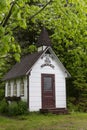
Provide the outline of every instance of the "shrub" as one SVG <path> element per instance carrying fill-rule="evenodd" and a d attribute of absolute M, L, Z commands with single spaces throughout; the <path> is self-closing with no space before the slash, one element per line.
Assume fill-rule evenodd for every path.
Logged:
<path fill-rule="evenodd" d="M 85 98 L 80 98 L 79 100 L 78 107 L 78 111 L 83 112 L 87 112 L 87 99 Z"/>
<path fill-rule="evenodd" d="M 4 114 L 2 113 L 6 114 L 8 111 L 8 104 L 4 98 L 0 103 L 0 113 L 1 113 Z"/>
<path fill-rule="evenodd" d="M 25 114 L 27 111 L 27 103 L 22 101 L 16 102 L 15 101 L 13 102 L 10 104 L 9 103 L 8 111 L 8 115 L 13 116 Z"/>
<path fill-rule="evenodd" d="M 0 88 L 0 101 L 2 101 L 4 97 L 4 93 L 5 93 L 3 88 Z M 1 86 L 0 85 L 0 87 L 1 87 Z"/>
<path fill-rule="evenodd" d="M 18 110 L 19 112 L 18 107 L 18 106 L 17 102 L 13 101 L 15 102 L 10 103 L 8 107 L 8 115 L 13 116 L 19 115 L 18 114 Z"/>
<path fill-rule="evenodd" d="M 27 103 L 23 101 L 19 101 L 18 104 L 19 115 L 26 114 L 28 112 L 27 107 Z"/>
<path fill-rule="evenodd" d="M 78 111 L 78 105 L 76 105 L 76 99 L 72 97 L 70 99 L 69 97 L 68 104 L 68 108 L 69 112 L 74 112 Z"/>
<path fill-rule="evenodd" d="M 19 101 L 19 102 L 14 101 L 9 104 L 7 103 L 5 99 L 1 101 L 0 104 L 0 112 L 1 114 L 5 114 L 9 116 L 13 116 L 26 114 L 28 112 L 27 107 L 27 103 L 23 101 Z"/>

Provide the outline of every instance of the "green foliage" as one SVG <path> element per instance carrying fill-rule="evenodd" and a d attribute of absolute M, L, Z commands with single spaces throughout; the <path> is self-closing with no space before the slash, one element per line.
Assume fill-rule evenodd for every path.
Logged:
<path fill-rule="evenodd" d="M 4 98 L 0 103 L 0 113 L 2 114 L 6 114 L 8 111 L 8 104 Z"/>
<path fill-rule="evenodd" d="M 28 52 L 32 53 L 37 51 L 37 49 L 35 45 L 30 45 L 28 49 Z"/>
<path fill-rule="evenodd" d="M 77 104 L 78 108 L 78 111 L 83 112 L 87 112 L 87 99 L 82 97 L 81 99 L 80 97 L 79 104 Z"/>
<path fill-rule="evenodd" d="M 68 102 L 68 108 L 69 112 L 77 112 L 78 110 L 78 105 L 76 105 L 76 101 L 75 97 L 69 97 L 67 104 Z"/>
<path fill-rule="evenodd" d="M 19 115 L 18 114 L 18 110 L 19 112 L 18 107 L 18 106 L 17 102 L 13 102 L 9 104 L 8 109 L 8 115 L 13 116 Z"/>
<path fill-rule="evenodd" d="M 18 103 L 18 113 L 19 115 L 26 114 L 28 112 L 27 107 L 27 103 L 22 101 L 21 101 L 19 102 Z"/>
<path fill-rule="evenodd" d="M 4 95 L 5 92 L 3 88 L 1 89 L 0 90 L 0 101 L 4 98 L 5 94 Z"/>
<path fill-rule="evenodd" d="M 2 81 L 0 84 L 0 100 L 1 102 L 4 98 L 5 94 L 5 85 Z M 1 76 L 1 75 L 0 74 L 0 76 Z"/>
<path fill-rule="evenodd" d="M 70 111 L 74 111 L 87 112 L 87 84 L 85 80 L 87 79 L 85 78 L 81 76 L 82 77 L 77 76 L 73 79 L 68 79 L 67 82 L 67 91 L 68 103 L 68 107 Z"/>
<path fill-rule="evenodd" d="M 87 99 L 86 98 L 82 98 L 80 97 L 78 102 L 75 97 L 70 97 L 68 100 L 68 108 L 69 112 L 87 112 Z"/>
<path fill-rule="evenodd" d="M 0 3 L 0 10 L 1 12 L 4 8 L 5 10 L 6 4 L 6 0 L 1 0 Z"/>
<path fill-rule="evenodd" d="M 53 48 L 56 54 L 60 59 L 71 75 L 74 79 L 72 85 L 73 92 L 72 89 L 69 96 L 70 97 L 75 97 L 77 104 L 81 104 L 79 99 L 87 99 L 87 46 L 87 4 L 86 0 L 81 1 L 69 0 L 68 2 L 65 0 L 57 0 L 53 1 L 45 7 L 42 11 L 40 11 L 43 7 L 47 2 L 46 2 L 42 0 L 39 1 L 35 0 L 30 1 L 28 0 L 14 0 L 12 3 L 12 0 L 0 0 L 0 82 L 2 77 L 10 67 L 10 66 L 14 64 L 15 58 L 17 62 L 18 61 L 20 60 L 20 54 L 24 55 L 24 54 L 29 52 L 31 53 L 37 50 L 36 49 L 32 44 L 35 43 L 40 32 L 40 28 L 44 25 L 48 30 L 52 43 Z M 37 13 L 39 11 L 41 12 Z"/>
<path fill-rule="evenodd" d="M 23 101 L 15 102 L 17 101 L 15 101 L 8 103 L 7 102 L 4 98 L 0 103 L 0 113 L 3 114 L 4 114 L 8 116 L 13 116 L 22 115 L 28 113 L 27 107 L 27 103 Z"/>
<path fill-rule="evenodd" d="M 27 110 L 27 103 L 22 101 L 17 102 L 13 101 L 15 102 L 10 103 L 8 107 L 8 115 L 13 116 L 26 114 Z"/>

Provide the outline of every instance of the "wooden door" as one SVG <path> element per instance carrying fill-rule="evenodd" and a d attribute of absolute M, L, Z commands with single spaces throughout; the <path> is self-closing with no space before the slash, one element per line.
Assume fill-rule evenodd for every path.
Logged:
<path fill-rule="evenodd" d="M 55 75 L 53 74 L 42 74 L 41 78 L 42 76 L 42 109 L 53 108 L 55 108 Z"/>

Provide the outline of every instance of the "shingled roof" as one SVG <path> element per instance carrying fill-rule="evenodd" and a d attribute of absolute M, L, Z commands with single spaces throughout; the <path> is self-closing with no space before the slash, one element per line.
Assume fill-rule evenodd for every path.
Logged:
<path fill-rule="evenodd" d="M 36 62 L 43 52 L 42 50 L 41 52 L 37 52 L 33 54 L 29 54 L 21 59 L 19 63 L 16 63 L 10 71 L 4 76 L 4 80 L 8 80 L 22 76 L 26 75 L 26 74 L 30 69 L 35 62 Z M 37 44 L 36 42 L 37 47 L 45 45 L 43 46 L 51 46 L 51 42 L 49 38 L 47 30 L 43 27 L 43 28 L 38 39 Z"/>
<path fill-rule="evenodd" d="M 51 46 L 51 42 L 47 31 L 46 28 L 43 27 L 39 37 L 37 43 L 36 42 L 37 47 L 44 46 Z"/>
<path fill-rule="evenodd" d="M 42 54 L 44 52 L 42 51 L 38 52 L 37 52 L 33 54 L 29 54 L 22 58 L 19 63 L 16 63 L 10 71 L 4 76 L 4 80 L 8 80 L 22 76 L 26 75 L 26 73 L 30 70 L 33 65 L 38 59 Z"/>

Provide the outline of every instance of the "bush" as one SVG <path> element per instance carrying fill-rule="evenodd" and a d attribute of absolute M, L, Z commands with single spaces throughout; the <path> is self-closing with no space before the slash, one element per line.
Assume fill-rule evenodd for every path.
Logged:
<path fill-rule="evenodd" d="M 78 105 L 76 105 L 76 99 L 72 97 L 70 99 L 69 97 L 68 104 L 68 108 L 69 112 L 74 112 L 78 111 Z"/>
<path fill-rule="evenodd" d="M 68 104 L 68 108 L 69 112 L 77 112 L 78 110 L 78 106 L 73 104 L 74 103 L 69 102 Z"/>
<path fill-rule="evenodd" d="M 22 101 L 19 101 L 18 104 L 18 108 L 19 114 L 18 112 L 19 115 L 26 114 L 28 112 L 27 107 L 27 103 Z"/>
<path fill-rule="evenodd" d="M 1 114 L 5 114 L 9 116 L 13 116 L 26 114 L 28 112 L 27 107 L 27 103 L 23 101 L 19 101 L 19 102 L 14 101 L 9 104 L 7 103 L 5 99 L 1 101 L 0 104 L 0 112 Z"/>
<path fill-rule="evenodd" d="M 0 103 L 0 113 L 2 114 L 6 114 L 8 111 L 8 104 L 4 98 Z"/>
<path fill-rule="evenodd" d="M 76 100 L 76 99 L 72 97 L 73 98 L 69 98 L 68 103 L 68 110 L 71 112 L 75 112 L 73 111 L 77 112 L 75 111 L 82 112 L 87 112 L 87 99 L 85 98 L 79 98 L 79 100 Z"/>
<path fill-rule="evenodd" d="M 78 107 L 78 111 L 83 112 L 87 112 L 87 99 L 85 98 L 80 98 L 79 100 Z"/>
<path fill-rule="evenodd" d="M 8 115 L 13 116 L 19 115 L 18 114 L 18 110 L 19 112 L 18 107 L 18 106 L 17 102 L 13 101 L 15 102 L 10 103 L 8 107 Z"/>
<path fill-rule="evenodd" d="M 5 93 L 3 88 L 2 89 L 0 88 L 0 101 L 2 101 L 4 97 L 4 93 Z M 1 86 L 0 86 L 1 87 Z"/>
<path fill-rule="evenodd" d="M 15 101 L 13 102 L 10 104 L 9 103 L 8 111 L 8 115 L 13 116 L 26 114 L 27 112 L 27 103 L 22 101 L 16 102 Z"/>

